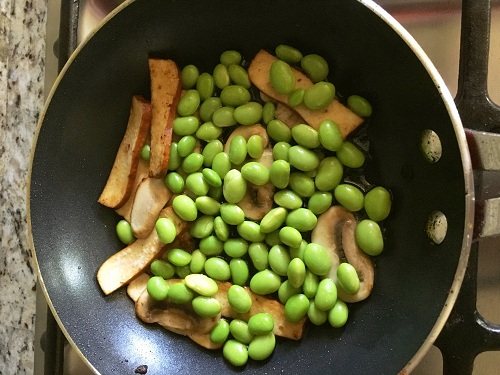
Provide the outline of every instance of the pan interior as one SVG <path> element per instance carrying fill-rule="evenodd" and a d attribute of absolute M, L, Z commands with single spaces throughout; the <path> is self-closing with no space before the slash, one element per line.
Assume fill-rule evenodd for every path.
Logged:
<path fill-rule="evenodd" d="M 117 217 L 112 210 L 99 206 L 96 201 L 105 183 L 126 125 L 131 97 L 135 94 L 149 95 L 147 57 L 152 55 L 172 58 L 181 66 L 194 62 L 204 72 L 217 64 L 220 51 L 237 48 L 249 60 L 261 47 L 271 51 L 280 43 L 291 44 L 306 53 L 319 53 L 329 61 L 331 68 L 330 78 L 341 95 L 359 94 L 368 98 L 374 107 L 374 114 L 369 123 L 370 154 L 367 177 L 370 183 L 389 187 L 394 197 L 392 214 L 385 224 L 386 250 L 376 261 L 376 279 L 373 294 L 368 301 L 352 306 L 349 321 L 344 329 L 310 327 L 301 343 L 281 339 L 271 360 L 261 363 L 251 361 L 245 369 L 250 373 L 274 372 L 295 373 L 396 373 L 411 359 L 433 327 L 445 303 L 456 272 L 462 245 L 465 211 L 465 178 L 454 128 L 438 90 L 419 60 L 393 29 L 359 2 L 347 0 L 319 1 L 280 0 L 268 2 L 138 0 L 125 8 L 104 25 L 73 59 L 53 95 L 44 115 L 33 160 L 30 199 L 32 231 L 40 273 L 52 305 L 67 333 L 92 365 L 101 373 L 131 373 L 138 365 L 147 364 L 152 374 L 169 372 L 181 374 L 237 372 L 222 360 L 221 355 L 201 349 L 189 340 L 156 327 L 142 324 L 135 318 L 133 306 L 122 290 L 104 298 L 96 282 L 96 271 L 102 262 L 121 247 L 114 232 Z M 447 216 L 448 232 L 443 242 L 437 247 L 424 235 L 428 216 L 437 209 Z M 430 129 L 440 137 L 443 153 L 437 164 L 426 161 L 420 149 L 421 134 Z"/>

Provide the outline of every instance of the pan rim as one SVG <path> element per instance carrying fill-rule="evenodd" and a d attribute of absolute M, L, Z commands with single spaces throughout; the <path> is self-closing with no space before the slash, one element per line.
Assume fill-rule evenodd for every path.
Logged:
<path fill-rule="evenodd" d="M 372 0 L 356 0 L 378 17 L 402 39 L 416 56 L 434 83 L 445 106 L 453 126 L 459 148 L 464 176 L 465 197 L 465 225 L 461 252 L 456 272 L 445 303 L 433 327 L 421 346 L 400 372 L 400 374 L 407 374 L 412 372 L 428 351 L 437 338 L 449 316 L 457 298 L 466 271 L 472 243 L 474 222 L 474 188 L 472 166 L 464 129 L 453 98 L 440 74 L 430 59 L 415 39 L 398 21 L 379 5 Z M 101 375 L 82 352 L 70 335 L 59 316 L 48 293 L 40 268 L 33 238 L 31 215 L 31 183 L 34 159 L 39 136 L 47 111 L 61 81 L 69 68 L 80 52 L 99 31 L 114 17 L 137 0 L 126 0 L 108 14 L 85 38 L 77 47 L 70 56 L 60 72 L 50 90 L 42 110 L 36 127 L 30 154 L 30 158 L 27 182 L 27 193 L 26 206 L 28 230 L 28 242 L 34 250 L 33 260 L 36 269 L 37 279 L 50 310 L 63 334 L 80 359 L 96 374 Z"/>

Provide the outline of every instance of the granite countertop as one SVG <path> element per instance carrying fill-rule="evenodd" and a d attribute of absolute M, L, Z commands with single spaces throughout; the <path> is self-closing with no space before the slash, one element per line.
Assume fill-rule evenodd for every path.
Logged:
<path fill-rule="evenodd" d="M 46 0 L 0 0 L 0 199 L 0 243 L 0 374 L 33 374 L 33 348 L 35 313 L 35 291 L 36 273 L 33 262 L 33 250 L 28 240 L 28 231 L 26 219 L 26 203 L 27 183 L 31 147 L 38 117 L 43 105 L 45 49 Z"/>

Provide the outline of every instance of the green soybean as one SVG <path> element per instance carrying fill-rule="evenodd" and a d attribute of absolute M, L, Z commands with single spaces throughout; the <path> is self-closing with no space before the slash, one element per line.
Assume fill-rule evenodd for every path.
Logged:
<path fill-rule="evenodd" d="M 248 138 L 247 143 L 247 151 L 249 156 L 254 159 L 258 159 L 262 156 L 264 148 L 264 142 L 261 136 L 259 135 L 253 135 Z"/>
<path fill-rule="evenodd" d="M 364 205 L 364 198 L 363 193 L 360 189 L 353 185 L 347 184 L 340 184 L 335 188 L 334 193 L 335 199 L 343 206 L 349 211 L 356 212 L 362 209 Z"/>
<path fill-rule="evenodd" d="M 233 319 L 230 324 L 230 332 L 233 337 L 240 342 L 244 344 L 249 344 L 253 338 L 253 336 L 249 331 L 247 323 L 242 320 L 238 319 Z"/>
<path fill-rule="evenodd" d="M 332 203 L 332 194 L 329 192 L 316 192 L 309 198 L 307 208 L 312 211 L 315 215 L 319 215 L 327 211 L 330 207 Z"/>
<path fill-rule="evenodd" d="M 171 172 L 166 175 L 165 179 L 165 183 L 167 187 L 172 193 L 177 194 L 181 194 L 184 189 L 184 187 L 185 183 L 183 178 L 179 173 L 175 172 Z"/>
<path fill-rule="evenodd" d="M 169 279 L 173 277 L 174 276 L 175 270 L 173 266 L 169 263 L 163 260 L 157 259 L 156 259 L 151 263 L 150 267 L 151 273 L 156 276 L 160 276 L 165 279 Z"/>
<path fill-rule="evenodd" d="M 185 266 L 189 264 L 191 260 L 191 254 L 182 249 L 178 248 L 169 249 L 166 255 L 168 260 L 172 265 L 182 267 L 180 266 Z"/>
<path fill-rule="evenodd" d="M 249 89 L 251 85 L 247 71 L 241 66 L 236 64 L 233 64 L 229 65 L 227 69 L 228 69 L 229 76 L 231 80 L 234 84 L 242 86 L 248 89 Z"/>
<path fill-rule="evenodd" d="M 243 259 L 233 258 L 229 263 L 231 275 L 232 284 L 241 286 L 245 285 L 248 280 L 249 276 L 249 270 L 247 262 Z"/>
<path fill-rule="evenodd" d="M 304 173 L 299 172 L 295 172 L 290 175 L 289 183 L 289 187 L 297 194 L 302 197 L 309 197 L 313 195 L 316 190 L 314 180 L 310 177 L 309 177 Z"/>
<path fill-rule="evenodd" d="M 199 126 L 199 119 L 194 116 L 186 116 L 184 117 L 178 117 L 174 119 L 173 124 L 173 131 L 176 135 L 181 136 L 189 135 L 194 134 L 197 130 Z"/>
<path fill-rule="evenodd" d="M 319 159 L 317 155 L 312 151 L 299 145 L 290 147 L 289 152 L 288 151 L 289 162 L 292 166 L 300 170 L 305 172 L 312 171 L 318 167 L 319 163 Z"/>
<path fill-rule="evenodd" d="M 235 50 L 227 50 L 223 52 L 222 52 L 220 56 L 220 63 L 226 66 L 228 66 L 234 64 L 240 64 L 242 59 L 241 53 Z"/>
<path fill-rule="evenodd" d="M 121 242 L 128 245 L 129 244 L 133 242 L 134 242 L 135 238 L 130 223 L 125 220 L 121 220 L 117 223 L 116 228 L 116 233 L 118 237 Z"/>
<path fill-rule="evenodd" d="M 271 314 L 265 312 L 261 312 L 254 315 L 249 318 L 248 323 L 248 327 L 251 334 L 256 335 L 264 335 L 273 331 L 274 327 L 274 320 Z"/>
<path fill-rule="evenodd" d="M 337 281 L 339 285 L 345 292 L 349 294 L 353 294 L 357 293 L 360 287 L 360 281 L 356 270 L 351 264 L 347 263 L 341 263 L 338 267 L 336 272 L 337 276 Z"/>
<path fill-rule="evenodd" d="M 294 295 L 299 294 L 301 290 L 300 288 L 296 288 L 291 285 L 289 280 L 285 280 L 280 286 L 278 290 L 278 297 L 279 301 L 283 304 L 287 304 L 286 303 L 290 297 Z"/>
<path fill-rule="evenodd" d="M 214 125 L 213 122 L 209 121 L 202 124 L 195 133 L 197 138 L 207 142 L 213 141 L 218 139 L 222 133 L 222 129 Z"/>
<path fill-rule="evenodd" d="M 275 113 L 276 107 L 274 103 L 272 102 L 266 102 L 263 107 L 262 113 L 262 117 L 263 121 L 266 125 L 272 120 L 275 118 Z"/>
<path fill-rule="evenodd" d="M 173 303 L 178 304 L 182 304 L 187 303 L 192 301 L 194 294 L 189 288 L 187 288 L 184 282 L 176 282 L 178 283 L 171 284 L 168 295 L 168 299 Z"/>
<path fill-rule="evenodd" d="M 190 268 L 187 264 L 186 266 L 175 266 L 175 270 L 177 277 L 181 278 L 182 279 L 186 277 L 187 275 L 191 274 Z"/>
<path fill-rule="evenodd" d="M 329 278 L 325 278 L 319 282 L 316 293 L 314 299 L 315 305 L 317 309 L 325 312 L 331 309 L 335 304 L 337 300 L 337 288 L 335 282 Z"/>
<path fill-rule="evenodd" d="M 194 65 L 190 64 L 191 65 L 186 65 L 181 71 L 181 77 L 182 87 L 185 89 L 189 89 L 195 86 L 199 76 L 199 72 L 198 68 Z"/>
<path fill-rule="evenodd" d="M 284 142 L 289 142 L 291 139 L 291 131 L 289 127 L 282 121 L 278 119 L 272 119 L 267 125 L 267 132 L 270 137 L 277 142 L 283 141 Z"/>
<path fill-rule="evenodd" d="M 182 169 L 187 173 L 190 174 L 196 172 L 200 170 L 203 164 L 203 155 L 198 153 L 191 153 L 184 159 L 181 165 Z"/>
<path fill-rule="evenodd" d="M 197 294 L 208 297 L 215 295 L 218 291 L 218 287 L 216 282 L 214 280 L 203 274 L 191 274 L 185 277 L 185 285 Z"/>
<path fill-rule="evenodd" d="M 328 317 L 328 313 L 325 311 L 318 309 L 316 304 L 315 301 L 311 301 L 310 304 L 307 314 L 307 315 L 309 319 L 314 325 L 318 325 L 318 326 L 323 324 L 327 321 Z"/>
<path fill-rule="evenodd" d="M 192 253 L 191 261 L 189 267 L 190 265 L 190 269 L 191 273 L 196 274 L 203 272 L 206 259 L 206 255 L 202 253 L 199 249 L 195 249 Z"/>
<path fill-rule="evenodd" d="M 342 164 L 350 168 L 359 168 L 363 165 L 365 161 L 365 157 L 363 153 L 357 146 L 352 143 L 348 141 L 344 141 L 341 146 L 337 153 L 337 157 Z"/>
<path fill-rule="evenodd" d="M 226 360 L 230 363 L 235 366 L 243 366 L 247 363 L 248 359 L 248 351 L 247 346 L 235 340 L 227 340 L 224 345 L 223 350 L 223 355 Z"/>
<path fill-rule="evenodd" d="M 205 215 L 196 219 L 190 229 L 190 235 L 195 238 L 201 239 L 207 237 L 212 233 L 213 229 L 213 220 L 214 220 L 212 216 Z"/>
<path fill-rule="evenodd" d="M 222 107 L 222 103 L 219 97 L 211 97 L 206 99 L 200 104 L 199 111 L 200 117 L 203 121 L 207 122 L 212 120 L 213 113 L 218 109 Z"/>
<path fill-rule="evenodd" d="M 224 281 L 229 280 L 231 276 L 230 271 L 229 265 L 224 259 L 217 257 L 210 257 L 205 262 L 205 273 L 210 277 L 216 280 Z"/>
<path fill-rule="evenodd" d="M 224 106 L 215 111 L 212 116 L 212 121 L 216 126 L 221 127 L 227 127 L 232 126 L 236 124 L 236 120 L 234 118 L 234 107 Z"/>
<path fill-rule="evenodd" d="M 335 96 L 335 87 L 332 83 L 326 82 L 318 82 L 306 89 L 304 94 L 303 101 L 304 105 L 309 109 L 314 110 L 320 110 L 324 109 L 331 104 Z"/>
<path fill-rule="evenodd" d="M 225 87 L 230 84 L 230 78 L 228 70 L 226 66 L 222 64 L 217 64 L 214 69 L 212 74 L 214 79 L 215 86 L 219 88 L 219 89 L 223 89 Z"/>
<path fill-rule="evenodd" d="M 244 211 L 238 206 L 234 204 L 223 203 L 220 208 L 220 213 L 221 217 L 227 224 L 232 225 L 239 225 L 244 221 L 245 217 Z"/>
<path fill-rule="evenodd" d="M 210 332 L 210 339 L 213 343 L 217 344 L 221 344 L 225 342 L 227 339 L 230 333 L 229 324 L 226 319 L 219 319 L 219 320 Z"/>
<path fill-rule="evenodd" d="M 368 216 L 371 220 L 379 222 L 387 218 L 391 210 L 392 201 L 391 200 L 391 195 L 389 191 L 383 187 L 379 186 L 373 188 L 365 195 L 364 202 L 364 208 Z"/>
<path fill-rule="evenodd" d="M 339 150 L 343 142 L 343 137 L 337 124 L 330 120 L 324 120 L 320 123 L 319 130 L 319 140 L 322 146 L 326 149 L 331 151 L 335 151 Z"/>
<path fill-rule="evenodd" d="M 250 92 L 244 87 L 240 85 L 229 85 L 222 89 L 220 97 L 222 104 L 226 106 L 237 107 L 246 103 L 250 101 L 251 97 Z"/>
<path fill-rule="evenodd" d="M 199 248 L 202 253 L 207 256 L 213 256 L 220 255 L 223 251 L 223 242 L 213 235 L 204 238 L 200 240 L 199 244 Z"/>
<path fill-rule="evenodd" d="M 303 57 L 302 53 L 297 49 L 288 45 L 283 44 L 279 44 L 275 49 L 275 53 L 278 58 L 290 64 L 296 64 L 300 62 Z"/>
<path fill-rule="evenodd" d="M 268 269 L 265 269 L 254 274 L 250 281 L 250 287 L 253 292 L 259 295 L 264 295 L 271 294 L 277 291 L 281 284 L 280 276 L 274 272 Z"/>
<path fill-rule="evenodd" d="M 310 302 L 308 298 L 303 294 L 297 294 L 290 297 L 287 301 L 284 308 L 285 314 L 286 319 L 291 322 L 297 322 L 306 316 L 308 311 Z"/>
<path fill-rule="evenodd" d="M 286 225 L 294 228 L 300 231 L 300 232 L 304 232 L 312 230 L 316 226 L 317 222 L 317 217 L 308 209 L 302 208 L 298 208 L 298 209 L 291 211 L 288 215 L 286 219 Z"/>
<path fill-rule="evenodd" d="M 229 235 L 229 228 L 222 218 L 223 217 L 217 216 L 214 220 L 214 230 L 216 237 L 217 238 L 221 241 L 225 241 L 228 239 Z"/>
<path fill-rule="evenodd" d="M 308 54 L 302 58 L 300 62 L 302 68 L 313 82 L 318 82 L 326 79 L 328 75 L 329 69 L 327 61 L 321 56 L 317 54 Z"/>
<path fill-rule="evenodd" d="M 337 328 L 344 326 L 347 321 L 348 317 L 348 308 L 346 304 L 342 301 L 341 300 L 337 300 L 337 301 L 333 308 L 329 311 L 328 316 L 328 320 L 331 326 Z"/>
<path fill-rule="evenodd" d="M 177 233 L 176 228 L 171 218 L 159 218 L 155 224 L 155 229 L 159 239 L 161 243 L 166 244 L 172 243 L 176 237 Z"/>
<path fill-rule="evenodd" d="M 307 247 L 307 242 L 308 241 L 302 240 L 298 247 L 290 247 L 290 254 L 292 258 L 298 258 L 302 260 L 303 260 L 303 256 L 305 248 Z"/>
<path fill-rule="evenodd" d="M 260 229 L 260 225 L 252 221 L 245 221 L 237 226 L 237 231 L 240 236 L 248 241 L 253 242 L 261 242 L 265 237 L 264 233 L 262 233 Z"/>
<path fill-rule="evenodd" d="M 279 229 L 276 230 L 266 234 L 265 237 L 265 241 L 267 245 L 272 246 L 281 244 L 281 241 L 279 237 Z"/>
<path fill-rule="evenodd" d="M 263 233 L 269 233 L 276 230 L 281 227 L 281 225 L 285 222 L 287 215 L 287 210 L 281 207 L 271 209 L 261 220 L 260 225 L 260 231 Z"/>
<path fill-rule="evenodd" d="M 195 172 L 197 173 L 192 173 L 186 177 L 186 186 L 191 192 L 197 196 L 206 196 L 209 191 L 209 186 L 202 174 L 201 172 Z"/>
<path fill-rule="evenodd" d="M 167 298 L 169 290 L 169 286 L 166 280 L 159 276 L 153 276 L 148 280 L 147 285 L 147 289 L 148 293 L 154 300 L 161 301 Z"/>
<path fill-rule="evenodd" d="M 288 268 L 290 261 L 290 256 L 287 250 L 284 246 L 280 245 L 275 245 L 270 248 L 268 259 L 269 265 L 273 271 L 277 274 L 281 276 L 286 276 Z"/>
<path fill-rule="evenodd" d="M 272 87 L 280 94 L 288 94 L 295 88 L 296 80 L 295 76 L 289 64 L 281 60 L 277 60 L 272 63 L 269 73 L 269 79 Z"/>
<path fill-rule="evenodd" d="M 339 184 L 342 179 L 343 175 L 343 166 L 336 157 L 331 156 L 325 158 L 320 162 L 315 180 L 315 184 L 319 191 L 328 191 L 332 190 Z"/>
<path fill-rule="evenodd" d="M 249 102 L 239 106 L 234 110 L 233 114 L 234 118 L 239 124 L 244 125 L 248 125 L 257 124 L 260 120 L 262 116 L 262 105 L 257 102 Z"/>
<path fill-rule="evenodd" d="M 171 144 L 169 156 L 169 160 L 168 169 L 171 170 L 177 170 L 180 166 L 182 160 L 179 154 L 178 153 L 178 147 L 177 142 L 172 142 Z"/>
<path fill-rule="evenodd" d="M 273 156 L 274 160 L 283 160 L 288 161 L 288 154 L 290 147 L 291 147 L 289 143 L 285 142 L 277 142 L 273 147 Z"/>
<path fill-rule="evenodd" d="M 283 189 L 287 187 L 289 182 L 290 176 L 290 165 L 287 161 L 283 160 L 275 160 L 272 164 L 270 170 L 270 180 L 273 185 L 279 189 Z"/>
<path fill-rule="evenodd" d="M 195 204 L 193 200 L 189 196 L 185 195 L 179 195 L 174 198 L 172 202 L 172 206 L 176 214 L 182 219 L 186 221 L 194 221 L 197 217 L 197 209 Z"/>
<path fill-rule="evenodd" d="M 233 137 L 229 145 L 229 151 L 228 153 L 231 163 L 238 165 L 242 164 L 246 158 L 247 154 L 247 142 L 245 138 L 241 135 L 236 135 L 238 136 Z"/>
<path fill-rule="evenodd" d="M 218 200 L 216 201 L 221 201 L 222 199 L 222 187 L 216 187 L 212 186 L 210 187 L 207 195 L 214 199 Z"/>
<path fill-rule="evenodd" d="M 212 169 L 219 174 L 219 176 L 223 179 L 224 179 L 226 175 L 231 169 L 231 163 L 229 159 L 229 155 L 227 153 L 223 152 L 219 152 L 214 156 L 212 164 Z"/>
<path fill-rule="evenodd" d="M 185 136 L 181 138 L 177 144 L 177 151 L 179 154 L 179 156 L 184 158 L 193 152 L 193 151 L 196 146 L 196 138 L 191 135 L 185 135 Z"/>
<path fill-rule="evenodd" d="M 143 160 L 148 161 L 150 160 L 151 149 L 150 146 L 151 145 L 145 144 L 141 149 L 140 155 Z"/>
<path fill-rule="evenodd" d="M 288 96 L 288 104 L 292 107 L 296 107 L 303 103 L 305 92 L 305 90 L 301 88 L 292 91 Z"/>
<path fill-rule="evenodd" d="M 321 245 L 314 243 L 309 243 L 304 251 L 304 262 L 309 270 L 318 276 L 322 276 L 327 275 L 330 270 L 332 266 L 332 259 L 328 253 L 328 249 Z"/>
<path fill-rule="evenodd" d="M 347 98 L 347 104 L 348 108 L 352 110 L 353 112 L 362 117 L 367 117 L 371 116 L 372 112 L 372 107 L 368 100 L 358 95 L 352 95 Z"/>
<path fill-rule="evenodd" d="M 264 335 L 260 335 L 253 338 L 248 347 L 248 354 L 251 359 L 258 360 L 264 360 L 271 356 L 275 348 L 276 342 L 274 333 L 270 332 Z"/>
<path fill-rule="evenodd" d="M 248 253 L 254 267 L 259 271 L 265 270 L 268 266 L 268 254 L 269 250 L 267 245 L 263 243 L 251 243 L 248 249 Z"/>
<path fill-rule="evenodd" d="M 217 187 L 221 187 L 222 185 L 222 181 L 220 177 L 216 172 L 209 168 L 204 168 L 202 171 L 203 176 L 206 182 L 211 186 Z"/>
<path fill-rule="evenodd" d="M 252 305 L 252 300 L 250 296 L 246 290 L 242 286 L 236 285 L 232 285 L 229 289 L 227 293 L 227 298 L 230 305 L 232 309 L 238 313 L 247 313 L 250 309 Z"/>
<path fill-rule="evenodd" d="M 190 89 L 186 91 L 182 96 L 179 101 L 177 107 L 177 113 L 181 116 L 186 116 L 193 115 L 197 110 L 200 104 L 200 96 L 197 90 Z"/>
<path fill-rule="evenodd" d="M 293 247 L 299 247 L 302 241 L 302 236 L 300 232 L 294 228 L 287 226 L 284 227 L 279 230 L 279 237 L 282 243 L 288 246 Z"/>
<path fill-rule="evenodd" d="M 213 95 L 214 91 L 214 80 L 211 74 L 205 72 L 199 75 L 196 85 L 196 88 L 199 93 L 200 98 L 201 100 L 205 100 L 209 98 Z"/>
<path fill-rule="evenodd" d="M 303 285 L 305 278 L 306 272 L 306 268 L 304 262 L 299 258 L 293 258 L 290 262 L 288 266 L 287 273 L 288 280 L 290 284 L 293 288 L 299 288 Z"/>
<path fill-rule="evenodd" d="M 210 318 L 217 316 L 221 310 L 221 306 L 219 301 L 212 297 L 198 296 L 192 299 L 192 306 L 195 313 L 201 317 Z"/>
<path fill-rule="evenodd" d="M 383 251 L 384 243 L 382 233 L 380 227 L 377 222 L 372 220 L 366 219 L 360 221 L 356 227 L 355 233 L 355 237 L 357 245 L 367 254 L 373 256 L 379 255 Z"/>
<path fill-rule="evenodd" d="M 247 189 L 247 185 L 245 180 L 242 176 L 240 171 L 236 169 L 232 169 L 226 174 L 224 178 L 223 189 L 223 195 L 227 202 L 232 203 L 237 203 L 242 200 L 246 193 Z"/>
<path fill-rule="evenodd" d="M 213 161 L 216 155 L 222 152 L 223 152 L 223 143 L 218 140 L 211 140 L 213 141 L 208 142 L 203 149 L 202 154 L 204 158 L 204 165 L 207 167 L 211 167 L 213 163 Z"/>
<path fill-rule="evenodd" d="M 276 193 L 275 193 L 273 198 L 275 203 L 284 208 L 292 210 L 302 207 L 303 202 L 300 196 L 294 192 L 290 190 L 282 190 Z"/>
<path fill-rule="evenodd" d="M 319 284 L 318 276 L 310 271 L 308 270 L 307 270 L 303 285 L 303 293 L 309 298 L 314 298 L 317 292 L 317 291 Z"/>
<path fill-rule="evenodd" d="M 248 242 L 243 239 L 239 238 L 231 238 L 233 239 L 228 239 L 224 244 L 224 252 L 229 256 L 235 258 L 239 258 L 243 256 L 247 253 L 248 249 Z"/>
<path fill-rule="evenodd" d="M 300 124 L 293 127 L 291 131 L 292 136 L 296 143 L 300 145 L 310 149 L 319 147 L 320 143 L 319 138 L 319 134 L 315 129 L 308 125 Z"/>

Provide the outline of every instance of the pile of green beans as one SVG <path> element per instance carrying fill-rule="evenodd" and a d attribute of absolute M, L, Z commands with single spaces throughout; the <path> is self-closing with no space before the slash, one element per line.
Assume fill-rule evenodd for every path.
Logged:
<path fill-rule="evenodd" d="M 348 319 L 348 306 L 338 297 L 338 289 L 352 295 L 359 290 L 360 280 L 353 266 L 345 261 L 334 271 L 328 249 L 310 241 L 311 232 L 315 227 L 319 216 L 335 204 L 343 206 L 361 219 L 355 233 L 358 246 L 369 255 L 378 255 L 383 249 L 383 236 L 379 223 L 388 217 L 391 207 L 391 194 L 382 186 L 366 188 L 345 182 L 350 170 L 362 168 L 365 162 L 365 153 L 354 142 L 343 139 L 336 122 L 324 120 L 317 130 L 304 123 L 291 128 L 274 116 L 276 103 L 252 100 L 258 96 L 251 84 L 240 53 L 229 49 L 220 55 L 220 61 L 211 72 L 200 72 L 195 65 L 186 65 L 181 72 L 184 91 L 177 108 L 178 115 L 173 124 L 174 138 L 170 152 L 169 171 L 165 178 L 165 184 L 175 196 L 171 204 L 176 214 L 185 221 L 191 222 L 190 235 L 198 241 L 198 248 L 192 252 L 177 248 L 171 249 L 151 263 L 147 290 L 152 298 L 179 304 L 191 303 L 194 311 L 201 317 L 215 317 L 221 312 L 221 305 L 215 296 L 219 290 L 216 281 L 229 281 L 233 284 L 226 295 L 231 308 L 238 313 L 246 313 L 251 310 L 252 300 L 245 286 L 257 295 L 274 295 L 284 306 L 285 318 L 296 323 L 306 317 L 316 326 L 328 322 L 333 327 L 342 327 Z M 329 70 L 327 60 L 316 54 L 304 55 L 292 46 L 280 45 L 274 50 L 279 60 L 272 64 L 269 80 L 276 92 L 288 95 L 291 107 L 303 104 L 312 110 L 321 110 L 335 98 L 335 87 L 327 81 Z M 212 342 L 223 345 L 223 356 L 234 366 L 243 366 L 249 359 L 264 360 L 271 355 L 276 344 L 273 317 L 264 312 L 252 316 L 248 321 L 220 319 L 209 334 Z M 274 185 L 273 208 L 259 221 L 250 220 L 239 204 L 252 186 L 257 188 L 267 184 Z M 272 142 L 273 161 L 269 168 L 261 162 L 264 141 L 260 135 L 233 136 L 226 153 L 222 141 L 235 126 L 244 126 L 263 123 Z M 347 99 L 347 106 L 357 114 L 368 118 L 372 111 L 369 101 L 354 94 Z M 172 220 L 158 219 L 156 230 L 162 243 L 172 243 L 176 235 Z M 296 90 L 291 67 L 297 64 L 315 84 L 308 90 Z M 123 219 L 116 227 L 118 237 L 127 245 L 134 240 L 130 226 Z M 149 145 L 140 153 L 145 160 L 149 160 Z M 176 277 L 183 278 L 182 282 L 170 285 L 167 280 Z"/>

